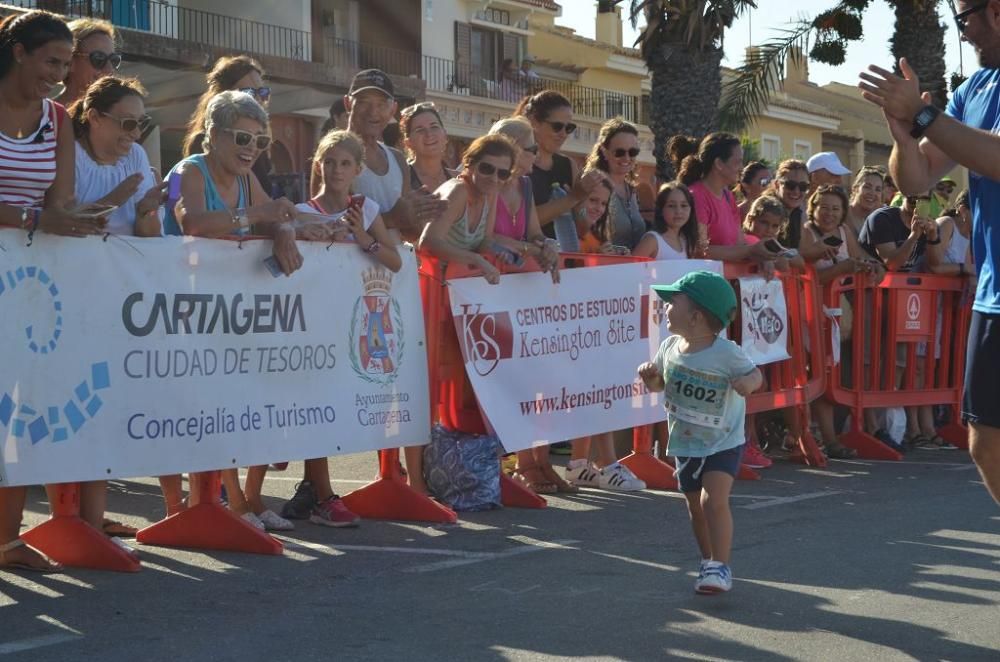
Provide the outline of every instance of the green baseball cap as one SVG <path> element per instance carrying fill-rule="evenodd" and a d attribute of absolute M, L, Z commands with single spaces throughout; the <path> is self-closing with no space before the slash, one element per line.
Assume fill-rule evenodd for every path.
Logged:
<path fill-rule="evenodd" d="M 735 292 L 727 280 L 717 273 L 703 270 L 687 273 L 671 285 L 655 285 L 651 288 L 663 299 L 669 302 L 672 296 L 677 293 L 683 293 L 692 299 L 696 303 L 714 314 L 725 326 L 731 322 L 731 316 L 736 307 L 737 303 Z"/>

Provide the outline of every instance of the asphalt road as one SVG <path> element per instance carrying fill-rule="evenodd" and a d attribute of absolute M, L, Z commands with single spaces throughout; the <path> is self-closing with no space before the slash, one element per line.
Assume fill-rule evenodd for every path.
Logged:
<path fill-rule="evenodd" d="M 1000 660 L 1000 509 L 990 500 L 965 452 L 913 452 L 901 463 L 833 462 L 827 471 L 782 464 L 764 472 L 761 482 L 739 482 L 733 501 L 737 529 L 733 566 L 737 584 L 730 595 L 697 597 L 692 588 L 699 556 L 690 535 L 683 498 L 666 492 L 619 494 L 590 490 L 574 496 L 552 498 L 547 509 L 462 514 L 458 525 L 439 526 L 367 521 L 357 530 L 331 530 L 303 522 L 286 540 L 284 557 L 186 551 L 140 546 L 145 568 L 136 575 L 77 570 L 46 577 L 0 572 L 0 661 L 8 660 L 489 660 Z M 156 520 L 162 510 L 158 489 L 152 480 L 111 483 L 110 512 L 138 526 Z M 330 466 L 340 492 L 351 491 L 375 473 L 374 454 L 334 459 Z M 274 508 L 292 492 L 299 464 L 272 475 L 264 487 Z M 43 490 L 32 489 L 27 524 L 39 523 L 46 512 Z"/>

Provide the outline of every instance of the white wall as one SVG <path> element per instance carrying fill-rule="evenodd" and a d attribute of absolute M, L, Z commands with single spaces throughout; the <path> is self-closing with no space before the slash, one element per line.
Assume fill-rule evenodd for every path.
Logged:
<path fill-rule="evenodd" d="M 454 32 L 454 24 L 456 20 L 467 21 L 467 10 L 465 2 L 461 0 L 422 0 L 422 46 L 423 54 L 454 61 L 455 55 Z"/>

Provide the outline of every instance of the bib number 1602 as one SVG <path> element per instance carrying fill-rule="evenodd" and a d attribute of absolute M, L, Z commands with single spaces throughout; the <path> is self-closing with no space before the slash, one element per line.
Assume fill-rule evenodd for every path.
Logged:
<path fill-rule="evenodd" d="M 690 383 L 678 380 L 674 383 L 678 393 L 684 397 L 691 398 L 701 401 L 711 403 L 715 403 L 718 394 L 717 390 L 694 385 Z"/>

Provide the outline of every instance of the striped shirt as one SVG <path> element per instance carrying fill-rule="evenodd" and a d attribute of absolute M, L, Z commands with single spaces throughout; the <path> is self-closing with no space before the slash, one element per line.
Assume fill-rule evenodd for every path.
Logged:
<path fill-rule="evenodd" d="M 62 106 L 48 99 L 43 99 L 42 115 L 37 128 L 31 131 L 23 138 L 13 138 L 0 132 L 0 203 L 9 205 L 41 207 L 46 193 L 56 179 L 56 163 L 58 127 L 67 116 Z"/>

